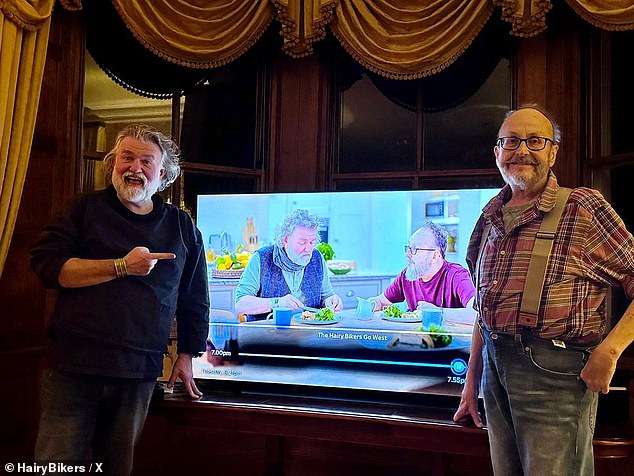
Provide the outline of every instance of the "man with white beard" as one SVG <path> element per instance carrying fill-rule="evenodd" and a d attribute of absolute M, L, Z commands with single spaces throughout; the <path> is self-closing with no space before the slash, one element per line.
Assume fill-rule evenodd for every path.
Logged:
<path fill-rule="evenodd" d="M 427 220 L 424 225 L 413 233 L 409 239 L 409 244 L 404 246 L 407 266 L 382 294 L 369 299 L 372 304 L 374 310 L 379 310 L 394 303 L 406 301 L 411 312 L 418 307 L 465 308 L 471 309 L 475 293 L 475 289 L 468 271 L 459 264 L 446 261 L 445 256 L 447 244 L 447 233 L 444 228 Z"/>
<path fill-rule="evenodd" d="M 297 209 L 282 221 L 277 230 L 275 244 L 261 248 L 254 253 L 243 273 L 236 290 L 235 309 L 237 313 L 246 314 L 248 321 L 265 319 L 268 313 L 277 307 L 283 307 L 295 310 L 306 306 L 316 308 L 329 307 L 336 311 L 342 310 L 342 299 L 335 294 L 328 275 L 328 270 L 323 256 L 315 248 L 318 243 L 318 235 L 319 219 L 306 210 Z"/>
<path fill-rule="evenodd" d="M 119 132 L 114 146 L 104 159 L 105 168 L 111 173 L 112 187 L 79 196 L 45 229 L 42 237 L 31 250 L 31 265 L 45 286 L 59 291 L 52 320 L 50 353 L 42 381 L 41 397 L 42 409 L 35 456 L 38 462 L 100 463 L 106 474 L 131 474 L 135 445 L 142 431 L 157 377 L 162 374 L 163 358 L 173 320 L 177 315 L 178 335 L 178 354 L 168 385 L 172 387 L 176 379 L 181 379 L 191 399 L 202 396 L 193 379 L 191 358 L 204 350 L 208 329 L 209 303 L 205 254 L 201 233 L 186 213 L 164 202 L 156 192 L 169 186 L 179 176 L 178 148 L 171 138 L 147 125 L 132 125 Z"/>

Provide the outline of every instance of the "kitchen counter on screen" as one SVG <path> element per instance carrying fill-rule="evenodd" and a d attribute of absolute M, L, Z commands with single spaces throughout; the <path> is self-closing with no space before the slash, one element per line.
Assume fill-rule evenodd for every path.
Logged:
<path fill-rule="evenodd" d="M 355 269 L 344 275 L 336 275 L 329 273 L 331 282 L 336 294 L 342 298 L 344 309 L 356 308 L 357 304 L 356 297 L 367 298 L 381 294 L 386 289 L 396 276 L 396 274 L 381 270 Z M 213 278 L 209 269 L 209 289 L 212 308 L 234 312 L 235 291 L 240 278 Z"/>
<path fill-rule="evenodd" d="M 360 270 L 355 269 L 344 275 L 336 275 L 332 273 L 328 273 L 332 283 L 346 282 L 351 280 L 366 279 L 382 280 L 386 279 L 390 281 L 396 277 L 398 273 L 390 272 L 381 270 L 359 269 Z M 239 278 L 213 278 L 212 275 L 211 268 L 209 268 L 209 282 L 210 286 L 237 286 Z"/>

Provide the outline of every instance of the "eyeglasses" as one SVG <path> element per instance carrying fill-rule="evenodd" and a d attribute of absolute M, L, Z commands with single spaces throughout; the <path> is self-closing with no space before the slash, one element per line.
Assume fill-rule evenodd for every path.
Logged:
<path fill-rule="evenodd" d="M 528 149 L 532 151 L 539 151 L 543 150 L 548 142 L 555 143 L 552 139 L 545 137 L 536 136 L 532 136 L 527 138 L 509 137 L 499 137 L 497 140 L 497 144 L 501 146 L 505 150 L 517 150 L 520 146 L 522 142 L 525 142 Z"/>
<path fill-rule="evenodd" d="M 404 245 L 404 249 L 405 253 L 409 253 L 408 252 L 412 255 L 416 255 L 418 251 L 436 251 L 436 249 L 432 248 L 423 248 L 411 247 L 408 245 Z"/>

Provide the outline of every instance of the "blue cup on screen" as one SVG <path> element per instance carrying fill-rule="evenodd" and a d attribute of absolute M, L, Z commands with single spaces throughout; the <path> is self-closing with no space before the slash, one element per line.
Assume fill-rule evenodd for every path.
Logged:
<path fill-rule="evenodd" d="M 422 310 L 422 322 L 424 329 L 428 330 L 431 325 L 436 325 L 442 328 L 443 322 L 443 316 L 442 309 L 434 308 L 428 308 Z"/>
<path fill-rule="evenodd" d="M 267 320 L 272 319 L 278 329 L 288 328 L 291 323 L 291 319 L 293 312 L 290 308 L 280 307 L 274 309 L 267 317 Z"/>
<path fill-rule="evenodd" d="M 373 308 L 372 304 L 369 300 L 357 297 L 358 302 L 356 312 L 358 320 L 368 320 L 372 318 L 373 314 Z"/>

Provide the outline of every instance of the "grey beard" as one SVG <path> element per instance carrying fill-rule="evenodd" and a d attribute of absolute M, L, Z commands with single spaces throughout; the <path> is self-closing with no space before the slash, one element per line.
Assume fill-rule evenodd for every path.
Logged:
<path fill-rule="evenodd" d="M 511 174 L 507 167 L 500 168 L 501 175 L 506 183 L 517 186 L 522 190 L 526 190 L 530 189 L 541 181 L 543 177 L 548 175 L 548 168 L 540 164 L 539 163 L 531 174 L 525 174 L 519 175 L 515 174 Z"/>
<path fill-rule="evenodd" d="M 311 257 L 310 255 L 305 258 L 301 257 L 300 255 L 295 253 L 292 249 L 287 249 L 286 252 L 289 259 L 294 263 L 301 266 L 306 266 L 309 262 Z"/>
<path fill-rule="evenodd" d="M 151 198 L 154 192 L 149 189 L 147 181 L 144 183 L 143 187 L 139 190 L 129 187 L 125 181 L 125 177 L 113 177 L 113 184 L 118 194 L 127 201 L 133 203 L 141 203 Z"/>
<path fill-rule="evenodd" d="M 408 264 L 406 268 L 405 274 L 405 278 L 409 281 L 415 281 L 421 278 L 425 273 L 425 269 L 424 265 Z"/>

